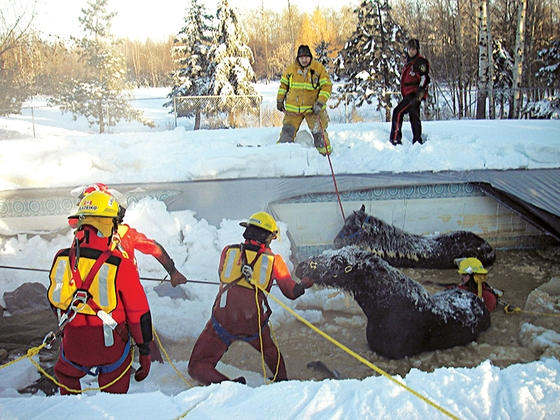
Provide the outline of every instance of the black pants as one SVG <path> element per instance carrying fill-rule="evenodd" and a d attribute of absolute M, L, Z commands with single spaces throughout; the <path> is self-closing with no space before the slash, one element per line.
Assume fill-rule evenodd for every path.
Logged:
<path fill-rule="evenodd" d="M 412 129 L 413 137 L 413 143 L 417 142 L 422 143 L 422 129 L 420 117 L 420 101 L 417 101 L 414 93 L 412 93 L 403 97 L 400 103 L 394 108 L 392 116 L 392 126 L 390 136 L 391 143 L 396 144 L 401 144 L 402 136 L 402 127 L 404 115 L 408 113 Z"/>

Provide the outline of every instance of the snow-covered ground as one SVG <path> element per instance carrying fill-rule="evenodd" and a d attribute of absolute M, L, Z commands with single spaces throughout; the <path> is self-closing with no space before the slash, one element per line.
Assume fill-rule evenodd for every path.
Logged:
<path fill-rule="evenodd" d="M 63 418 L 167 419 L 184 415 L 188 418 L 307 419 L 342 419 L 447 418 L 449 413 L 464 419 L 551 419 L 560 417 L 560 363 L 554 357 L 527 364 L 500 369 L 488 361 L 475 368 L 440 368 L 430 374 L 413 368 L 405 378 L 393 378 L 428 399 L 435 407 L 384 376 L 373 375 L 363 380 L 290 381 L 265 386 L 262 372 L 246 372 L 230 365 L 218 365 L 226 375 L 247 377 L 249 386 L 227 383 L 189 389 L 168 364 L 153 364 L 149 377 L 142 383 L 132 382 L 129 395 L 111 395 L 95 392 L 73 397 L 20 395 L 16 390 L 40 378 L 35 368 L 27 359 L 0 371 L 0 419 Z M 319 155 L 309 142 L 309 136 L 299 135 L 300 143 L 276 145 L 280 128 L 223 130 L 191 132 L 180 127 L 172 131 L 150 131 L 140 126 L 133 132 L 117 127 L 113 134 L 91 135 L 83 119 L 76 122 L 52 109 L 42 108 L 35 110 L 36 139 L 28 116 L 0 117 L 0 189 L 67 187 L 69 192 L 78 186 L 101 181 L 117 189 L 119 184 L 258 177 L 331 175 L 327 159 Z M 330 125 L 329 133 L 333 146 L 332 164 L 337 173 L 355 174 L 388 171 L 442 171 L 447 170 L 560 168 L 560 121 L 452 121 L 423 123 L 428 140 L 425 145 L 412 145 L 409 123 L 404 124 L 404 145 L 395 148 L 388 143 L 389 123 L 341 125 Z M 147 198 L 129 207 L 125 221 L 160 242 L 168 251 L 187 278 L 215 282 L 220 249 L 227 244 L 242 241 L 239 220 L 224 220 L 214 227 L 191 211 L 168 212 L 163 203 Z M 144 281 L 157 331 L 163 338 L 196 337 L 208 319 L 217 288 L 212 285 L 189 283 L 183 287 L 192 300 L 161 298 L 154 290 L 155 282 Z M 0 238 L 0 265 L 49 268 L 56 250 L 70 245 L 71 233 L 48 239 L 24 234 Z M 321 319 L 321 311 L 344 306 L 339 297 L 329 297 L 326 290 L 312 290 L 298 300 L 285 303 L 313 323 Z M 38 281 L 47 285 L 47 275 L 0 269 L 0 296 L 25 282 Z M 163 277 L 161 266 L 152 258 L 137 254 L 142 277 Z M 164 127 L 170 116 L 160 106 L 164 101 L 141 101 L 148 114 Z M 272 301 L 274 325 L 296 322 L 293 317 Z M 273 250 L 289 261 L 290 249 L 285 233 L 282 241 L 273 242 Z M 166 94 L 158 90 L 141 92 L 145 96 L 162 97 Z M 186 375 L 187 361 L 177 361 L 176 367 Z M 259 86 L 273 96 L 276 86 Z M 291 228 L 280 222 L 283 233 Z M 237 144 L 261 146 L 240 148 Z"/>

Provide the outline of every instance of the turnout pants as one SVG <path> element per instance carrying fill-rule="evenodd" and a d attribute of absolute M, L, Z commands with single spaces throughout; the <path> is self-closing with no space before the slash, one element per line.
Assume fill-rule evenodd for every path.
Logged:
<path fill-rule="evenodd" d="M 84 370 L 79 369 L 64 361 L 60 355 L 58 360 L 54 367 L 54 371 L 57 378 L 60 383 L 73 390 L 81 390 L 80 379 L 87 374 Z M 131 354 L 129 353 L 123 363 L 115 370 L 109 373 L 99 373 L 98 377 L 98 385 L 101 387 L 115 380 L 129 366 L 131 359 Z M 126 394 L 129 388 L 131 370 L 129 369 L 116 383 L 104 389 L 103 392 L 119 394 Z M 70 391 L 60 386 L 60 391 L 61 395 L 76 394 Z"/>
<path fill-rule="evenodd" d="M 328 126 L 329 119 L 326 111 L 322 110 L 318 115 L 309 112 L 298 114 L 293 114 L 289 113 L 284 115 L 282 129 L 278 143 L 294 142 L 297 133 L 304 119 L 305 119 L 314 139 L 314 146 L 318 149 L 330 146 L 330 141 L 326 130 Z M 321 119 L 319 123 L 319 118 Z"/>
<path fill-rule="evenodd" d="M 415 143 L 422 143 L 422 129 L 420 117 L 420 105 L 421 101 L 417 101 L 415 97 L 415 93 L 413 93 L 403 97 L 400 103 L 394 108 L 392 116 L 392 126 L 390 136 L 391 143 L 395 145 L 402 144 L 402 127 L 404 115 L 408 113 L 411 125 L 413 137 L 412 142 Z"/>
<path fill-rule="evenodd" d="M 216 365 L 228 349 L 229 345 L 225 343 L 215 330 L 211 320 L 209 320 L 195 344 L 189 361 L 188 372 L 191 377 L 201 383 L 206 385 L 231 380 L 216 369 Z M 265 363 L 273 374 L 275 373 L 278 365 L 278 372 L 276 377 L 276 381 L 287 380 L 287 374 L 285 364 L 282 356 L 279 352 L 271 337 L 269 325 L 267 325 L 262 332 L 263 351 Z M 260 353 L 261 351 L 259 336 L 247 342 Z"/>

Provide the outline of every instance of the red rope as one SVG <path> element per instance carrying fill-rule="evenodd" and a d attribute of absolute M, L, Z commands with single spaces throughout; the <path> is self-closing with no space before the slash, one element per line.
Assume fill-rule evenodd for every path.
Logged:
<path fill-rule="evenodd" d="M 343 223 L 345 220 L 345 216 L 338 188 L 334 171 L 331 160 L 329 151 L 327 146 L 324 132 L 320 115 L 317 115 L 317 117 L 323 140 L 326 150 L 327 156 L 329 163 L 333 180 L 334 185 L 337 198 L 343 219 Z M 310 110 L 299 113 L 295 113 L 286 111 L 282 111 L 287 115 L 302 115 L 308 112 L 313 112 Z"/>
<path fill-rule="evenodd" d="M 334 185 L 337 198 L 343 219 L 343 223 L 345 220 L 345 216 L 338 188 L 334 171 L 330 156 L 330 154 L 327 143 L 325 137 L 321 119 L 319 114 L 317 117 L 319 122 L 320 127 L 324 145 L 325 145 L 326 153 L 329 163 L 333 180 Z"/>

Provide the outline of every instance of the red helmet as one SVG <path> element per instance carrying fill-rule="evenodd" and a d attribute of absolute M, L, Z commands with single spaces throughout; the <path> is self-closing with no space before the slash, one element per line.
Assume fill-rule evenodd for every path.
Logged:
<path fill-rule="evenodd" d="M 95 183 L 85 188 L 82 194 L 85 196 L 90 194 L 96 191 L 106 191 L 109 189 L 107 185 L 102 183 Z"/>

